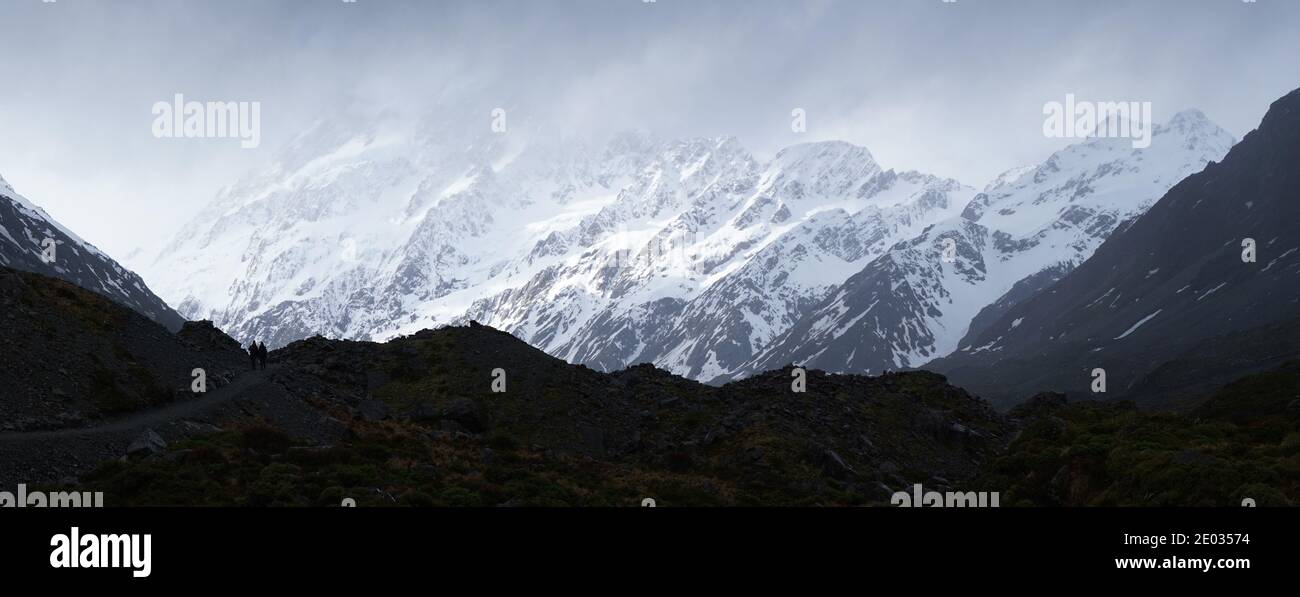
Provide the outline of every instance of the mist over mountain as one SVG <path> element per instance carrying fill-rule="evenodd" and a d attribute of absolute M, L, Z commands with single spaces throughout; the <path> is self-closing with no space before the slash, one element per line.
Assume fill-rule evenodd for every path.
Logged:
<path fill-rule="evenodd" d="M 472 319 L 504 329 L 558 357 L 608 370 L 648 361 L 703 380 L 729 373 L 802 315 L 803 310 L 894 243 L 961 212 L 976 191 L 950 179 L 882 168 L 866 149 L 839 141 L 794 145 L 762 164 L 733 138 L 664 140 L 640 131 L 620 134 L 600 145 L 552 139 L 523 143 L 465 128 L 432 127 L 407 134 L 388 122 L 324 122 L 291 145 L 273 166 L 230 187 L 179 233 L 151 268 L 162 291 L 190 318 L 209 319 L 238 338 L 261 338 L 276 346 L 318 333 L 333 337 L 379 339 Z"/>
<path fill-rule="evenodd" d="M 347 117 L 321 122 L 289 145 L 272 166 L 231 185 L 180 232 L 149 268 L 158 287 L 190 319 L 210 319 L 240 340 L 262 339 L 276 347 L 309 336 L 380 340 L 427 328 L 475 320 L 507 331 L 559 358 L 609 371 L 647 362 L 701 381 L 721 381 L 799 362 L 834 371 L 872 372 L 919 365 L 955 350 L 963 336 L 1086 259 L 1113 230 L 1140 214 L 1177 181 L 1223 155 L 1234 139 L 1194 109 L 1156 127 L 1150 148 L 1133 149 L 1125 139 L 1089 138 L 1054 154 L 1040 165 L 1008 172 L 978 191 L 955 180 L 881 166 L 866 148 L 836 141 L 796 144 L 761 162 L 732 137 L 668 140 L 643 132 L 627 132 L 599 142 L 526 132 L 505 136 L 433 118 L 410 130 L 396 119 Z M 944 260 L 949 241 L 955 258 Z"/>

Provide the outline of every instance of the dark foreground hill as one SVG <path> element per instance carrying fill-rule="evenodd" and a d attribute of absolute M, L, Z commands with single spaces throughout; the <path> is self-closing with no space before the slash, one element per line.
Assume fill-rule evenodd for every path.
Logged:
<path fill-rule="evenodd" d="M 609 375 L 559 361 L 503 332 L 475 326 L 430 330 L 382 344 L 314 339 L 296 342 L 274 354 L 277 383 L 296 399 L 312 404 L 345 423 L 350 437 L 330 445 L 310 445 L 269 424 L 227 421 L 230 430 L 182 443 L 179 456 L 110 465 L 86 479 L 128 503 L 210 503 L 334 505 L 347 495 L 361 502 L 457 505 L 637 505 L 646 497 L 665 505 L 789 505 L 885 503 L 892 492 L 916 481 L 940 488 L 968 479 L 1002 446 L 1002 419 L 984 403 L 928 372 L 914 372 L 873 378 L 809 373 L 806 393 L 791 392 L 791 371 L 781 370 L 717 389 L 643 365 Z M 492 393 L 493 369 L 505 370 L 505 392 Z"/>
<path fill-rule="evenodd" d="M 176 336 L 128 309 L 62 281 L 10 271 L 0 278 L 9 333 L 27 341 L 5 360 L 6 390 L 0 407 L 12 412 L 38 412 L 44 430 L 0 431 L 0 487 L 21 483 L 102 491 L 111 505 L 338 505 L 347 497 L 362 505 L 639 505 L 648 497 L 660 505 L 887 505 L 891 493 L 921 484 L 928 490 L 1000 492 L 1003 504 L 1231 504 L 1251 496 L 1262 504 L 1295 502 L 1300 375 L 1295 365 L 1233 383 L 1189 415 L 1143 412 L 1123 403 L 1060 404 L 1042 397 L 1006 416 L 932 372 L 914 371 L 873 377 L 807 372 L 806 392 L 793 392 L 789 367 L 714 388 L 645 365 L 607 374 L 561 362 L 503 332 L 476 325 L 427 331 L 381 344 L 312 338 L 274 352 L 267 371 L 249 371 L 235 342 L 208 325 L 190 324 Z M 122 378 L 163 380 L 170 370 L 186 377 L 194 361 L 228 363 L 227 380 L 202 396 L 133 394 L 133 400 L 89 417 L 66 414 L 95 407 Z"/>
<path fill-rule="evenodd" d="M 1245 377 L 1222 388 L 1188 414 L 1139 410 L 1132 401 L 1067 403 L 1061 394 L 1042 394 L 1010 411 L 1011 424 L 1017 429 L 1008 450 L 989 465 L 973 485 L 1002 493 L 1004 505 L 1098 506 L 1129 505 L 1176 506 L 1235 506 L 1248 497 L 1261 506 L 1296 505 L 1300 494 L 1300 361 L 1293 361 L 1273 370 Z"/>
<path fill-rule="evenodd" d="M 187 323 L 176 335 L 143 315 L 105 297 L 62 280 L 0 267 L 0 345 L 4 345 L 3 364 L 0 368 L 0 432 L 85 426 L 108 416 L 193 397 L 191 374 L 196 367 L 204 369 L 209 388 L 218 388 L 231 381 L 248 363 L 238 344 L 209 324 Z"/>

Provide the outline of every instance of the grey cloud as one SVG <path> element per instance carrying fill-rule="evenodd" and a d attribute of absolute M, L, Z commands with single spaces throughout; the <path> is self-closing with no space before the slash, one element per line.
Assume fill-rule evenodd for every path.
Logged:
<path fill-rule="evenodd" d="M 885 166 L 926 170 L 979 185 L 1003 169 L 1040 159 L 1063 142 L 1041 136 L 1041 105 L 1073 93 L 1081 97 L 1153 101 L 1158 121 L 1186 107 L 1197 107 L 1239 137 L 1254 126 L 1271 100 L 1300 84 L 1300 2 L 1172 1 L 859 0 L 802 2 L 767 0 L 628 0 L 326 1 L 70 0 L 51 3 L 6 1 L 0 8 L 7 35 L 0 36 L 0 175 L 89 240 L 116 254 L 160 245 L 220 187 L 269 159 L 278 147 L 316 118 L 348 106 L 417 113 L 442 97 L 475 114 L 503 104 L 555 128 L 596 135 L 637 127 L 668 137 L 731 135 L 762 156 L 799 141 L 838 138 L 867 146 Z M 178 92 L 199 100 L 262 101 L 263 143 L 256 151 L 215 140 L 192 142 L 154 139 L 149 133 L 149 106 Z M 795 136 L 788 128 L 791 108 L 808 111 L 809 133 Z"/>

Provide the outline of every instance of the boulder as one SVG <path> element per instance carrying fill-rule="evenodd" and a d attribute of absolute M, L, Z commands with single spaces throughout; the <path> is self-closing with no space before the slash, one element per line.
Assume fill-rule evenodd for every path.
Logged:
<path fill-rule="evenodd" d="M 476 433 L 484 433 L 488 427 L 486 418 L 475 402 L 466 398 L 459 398 L 451 402 L 443 411 L 442 418 L 455 422 L 471 432 Z"/>
<path fill-rule="evenodd" d="M 406 412 L 406 418 L 412 421 L 421 422 L 433 421 L 441 418 L 441 413 L 433 404 L 426 402 L 421 402 Z"/>
<path fill-rule="evenodd" d="M 384 402 L 374 399 L 366 399 L 359 402 L 357 408 L 358 412 L 362 418 L 368 421 L 380 421 L 389 418 L 389 408 Z"/>
<path fill-rule="evenodd" d="M 165 451 L 167 443 L 157 432 L 152 429 L 148 429 L 130 443 L 126 451 L 127 457 L 138 458 L 145 457 L 159 454 Z"/>

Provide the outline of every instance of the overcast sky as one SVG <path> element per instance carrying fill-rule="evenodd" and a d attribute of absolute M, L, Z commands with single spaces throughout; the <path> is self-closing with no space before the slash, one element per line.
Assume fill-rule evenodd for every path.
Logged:
<path fill-rule="evenodd" d="M 837 138 L 866 146 L 884 166 L 950 176 L 977 187 L 1009 167 L 1036 162 L 1069 141 L 1043 137 L 1043 105 L 1069 94 L 1096 101 L 1151 101 L 1157 122 L 1184 108 L 1197 107 L 1239 138 L 1256 125 L 1271 101 L 1300 84 L 1300 2 L 1292 0 L 1114 0 L 848 0 L 774 1 L 752 0 L 520 0 L 514 1 L 342 0 L 0 0 L 0 176 L 83 237 L 123 260 L 136 248 L 159 248 L 223 186 L 273 157 L 278 147 L 318 116 L 342 105 L 413 107 L 452 91 L 489 110 L 503 104 L 571 130 L 598 134 L 630 127 L 667 137 L 733 135 L 763 159 L 787 144 Z M 181 92 L 189 100 L 261 101 L 261 147 L 249 150 L 225 139 L 156 139 L 151 132 L 153 104 Z M 805 109 L 809 129 L 802 135 L 790 131 L 790 111 Z"/>

